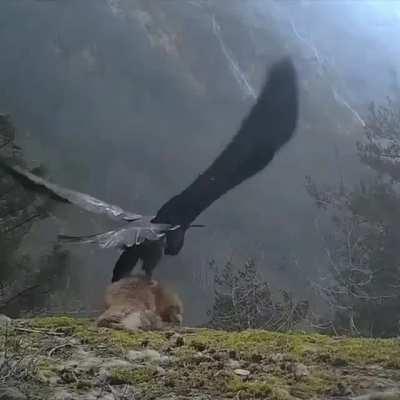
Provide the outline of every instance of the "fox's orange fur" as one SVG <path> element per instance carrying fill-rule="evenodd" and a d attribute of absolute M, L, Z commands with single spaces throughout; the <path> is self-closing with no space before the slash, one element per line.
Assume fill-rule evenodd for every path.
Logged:
<path fill-rule="evenodd" d="M 158 282 L 154 280 L 149 280 L 140 276 L 133 276 L 124 278 L 113 283 L 106 289 L 105 300 L 106 310 L 101 314 L 97 320 L 97 325 L 99 326 L 130 330 L 157 330 L 172 325 L 181 325 L 183 314 L 183 305 L 181 300 L 177 294 L 167 289 Z"/>

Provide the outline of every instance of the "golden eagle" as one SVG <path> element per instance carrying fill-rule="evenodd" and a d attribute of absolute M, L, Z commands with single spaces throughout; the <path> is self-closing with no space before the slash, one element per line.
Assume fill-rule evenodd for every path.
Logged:
<path fill-rule="evenodd" d="M 85 236 L 75 236 L 59 235 L 59 241 L 74 243 L 94 243 L 103 248 L 119 248 L 122 252 L 114 268 L 112 282 L 116 281 L 130 274 L 137 262 L 142 260 L 142 268 L 149 278 L 163 255 L 177 255 L 183 246 L 185 233 L 190 227 L 201 226 L 193 223 L 200 214 L 214 202 L 226 193 L 267 166 L 281 147 L 291 139 L 296 128 L 298 116 L 298 86 L 296 70 L 290 58 L 284 58 L 272 66 L 259 96 L 246 118 L 242 122 L 239 130 L 232 140 L 208 168 L 201 174 L 184 190 L 169 200 L 160 208 L 155 216 L 144 216 L 124 210 L 116 205 L 108 204 L 89 195 L 64 188 L 45 180 L 18 166 L 12 166 L 0 159 L 0 165 L 10 173 L 26 187 L 39 192 L 45 192 L 58 201 L 70 203 L 90 212 L 106 215 L 123 223 L 120 227 L 106 232 Z"/>

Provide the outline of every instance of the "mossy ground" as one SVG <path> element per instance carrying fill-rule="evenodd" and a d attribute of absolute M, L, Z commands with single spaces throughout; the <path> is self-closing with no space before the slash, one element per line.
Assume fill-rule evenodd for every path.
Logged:
<path fill-rule="evenodd" d="M 53 388 L 62 386 L 81 394 L 96 389 L 104 365 L 110 360 L 120 360 L 121 365 L 111 366 L 107 378 L 107 384 L 113 386 L 127 385 L 139 393 L 146 393 L 146 398 L 158 399 L 167 394 L 175 394 L 192 398 L 197 393 L 209 394 L 213 398 L 231 398 L 248 399 L 259 398 L 276 400 L 322 398 L 326 396 L 343 395 L 347 392 L 360 393 L 379 386 L 395 386 L 400 380 L 400 343 L 397 339 L 389 340 L 354 339 L 295 333 L 286 334 L 262 331 L 247 331 L 236 333 L 199 329 L 180 332 L 180 340 L 176 340 L 173 332 L 144 332 L 132 333 L 96 327 L 91 320 L 64 317 L 14 321 L 12 328 L 2 334 L 1 351 L 7 350 L 7 356 L 19 360 L 33 360 L 22 375 L 17 377 L 28 385 L 31 398 L 35 398 L 34 382 L 40 382 L 40 391 L 36 393 L 36 398 L 45 398 L 43 392 L 50 393 Z M 153 361 L 127 361 L 129 350 L 142 350 L 146 348 L 156 350 L 168 360 L 162 367 Z M 248 370 L 249 376 L 243 376 L 234 371 L 238 368 Z M 304 373 L 299 374 L 296 370 L 300 366 Z"/>

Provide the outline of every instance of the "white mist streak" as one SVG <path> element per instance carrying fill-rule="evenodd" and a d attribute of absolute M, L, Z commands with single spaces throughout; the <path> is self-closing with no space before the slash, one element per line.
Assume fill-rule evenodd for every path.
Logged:
<path fill-rule="evenodd" d="M 332 85 L 331 88 L 331 89 L 333 93 L 335 101 L 339 103 L 346 107 L 360 123 L 364 128 L 366 127 L 366 123 L 365 122 L 361 117 L 357 111 L 349 105 L 349 103 L 338 94 L 336 90 Z"/>
<path fill-rule="evenodd" d="M 234 58 L 231 52 L 226 45 L 222 37 L 221 32 L 221 28 L 216 20 L 215 15 L 211 15 L 213 31 L 219 42 L 221 49 L 229 64 L 231 70 L 235 79 L 245 95 L 254 99 L 256 98 L 256 94 L 254 89 L 248 81 L 246 75 L 241 69 L 238 63 Z"/>
<path fill-rule="evenodd" d="M 310 40 L 306 40 L 298 31 L 295 24 L 290 16 L 289 18 L 290 22 L 294 35 L 302 42 L 308 47 L 310 48 L 314 55 L 317 61 L 322 73 L 325 71 L 324 65 L 317 48 Z M 337 103 L 342 105 L 346 107 L 352 114 L 355 119 L 359 121 L 361 125 L 365 128 L 366 124 L 364 120 L 363 120 L 358 112 L 338 93 L 336 88 L 329 82 L 328 82 L 334 98 Z"/>

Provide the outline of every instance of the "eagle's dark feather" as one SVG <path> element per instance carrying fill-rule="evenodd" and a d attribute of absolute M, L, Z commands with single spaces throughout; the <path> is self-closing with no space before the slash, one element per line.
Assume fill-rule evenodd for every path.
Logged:
<path fill-rule="evenodd" d="M 193 221 L 216 200 L 242 182 L 256 174 L 268 165 L 275 155 L 292 137 L 297 124 L 298 114 L 298 90 L 297 75 L 291 60 L 284 59 L 273 65 L 255 105 L 251 109 L 249 115 L 244 119 L 238 132 L 233 139 L 207 170 L 196 179 L 190 186 L 163 205 L 152 222 L 157 223 L 167 223 L 181 226 L 181 228 L 167 234 L 166 254 L 176 255 L 183 246 L 185 229 Z"/>
<path fill-rule="evenodd" d="M 255 105 L 251 109 L 249 115 L 244 119 L 238 132 L 233 139 L 207 170 L 182 192 L 172 198 L 161 207 L 153 221 L 159 223 L 168 223 L 174 225 L 188 226 L 207 208 L 215 201 L 230 190 L 266 167 L 273 158 L 275 154 L 292 136 L 296 127 L 298 112 L 298 98 L 297 77 L 292 61 L 285 59 L 273 66 Z"/>

